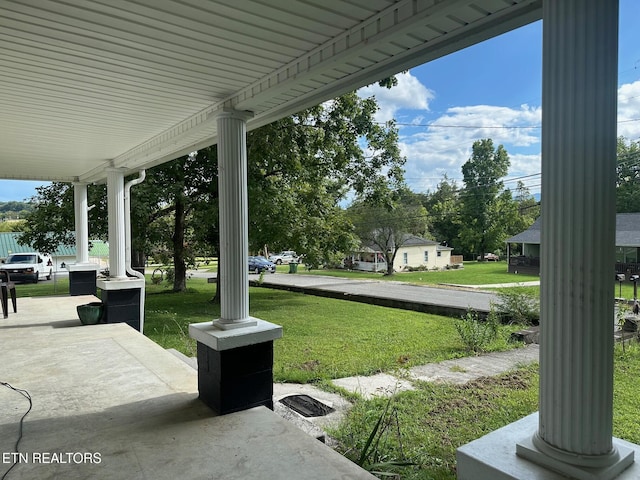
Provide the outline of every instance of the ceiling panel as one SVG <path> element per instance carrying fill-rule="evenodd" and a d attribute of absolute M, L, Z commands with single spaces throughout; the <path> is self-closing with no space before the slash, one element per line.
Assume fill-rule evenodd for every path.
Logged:
<path fill-rule="evenodd" d="M 253 111 L 247 127 L 251 129 L 411 67 L 540 18 L 541 0 L 135 0 L 3 0 L 0 12 L 0 178 L 98 181 L 105 177 L 105 167 L 116 166 L 134 170 L 163 162 L 217 141 L 215 117 L 224 107 Z"/>

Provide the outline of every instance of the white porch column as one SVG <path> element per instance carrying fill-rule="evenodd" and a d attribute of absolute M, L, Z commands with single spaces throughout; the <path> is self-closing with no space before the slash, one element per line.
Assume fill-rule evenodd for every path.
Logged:
<path fill-rule="evenodd" d="M 218 270 L 221 306 L 221 318 L 215 321 L 189 325 L 189 333 L 197 342 L 198 384 L 199 398 L 219 414 L 226 414 L 262 405 L 273 409 L 273 341 L 282 337 L 282 327 L 249 316 L 248 263 L 248 203 L 247 180 L 246 125 L 249 114 L 242 112 L 224 112 L 217 118 L 218 138 L 220 245 L 220 258 Z"/>
<path fill-rule="evenodd" d="M 124 182 L 124 169 L 110 168 L 107 171 L 108 229 L 109 251 L 109 272 L 110 278 L 122 279 L 126 279 L 125 254 Z"/>
<path fill-rule="evenodd" d="M 74 213 L 75 227 L 76 249 L 76 264 L 82 264 L 89 263 L 88 221 L 88 216 L 87 183 L 74 182 Z"/>
<path fill-rule="evenodd" d="M 502 428 L 458 449 L 458 476 L 459 480 L 553 479 L 568 478 L 585 480 L 640 479 L 640 465 L 633 463 L 634 451 L 640 452 L 640 447 L 613 437 L 613 285 L 615 258 L 615 195 L 617 80 L 618 0 L 544 0 L 543 5 L 542 187 L 540 363 L 539 412 Z"/>
<path fill-rule="evenodd" d="M 218 164 L 220 237 L 220 258 L 218 272 L 220 279 L 221 318 L 213 323 L 219 328 L 226 329 L 256 325 L 256 321 L 249 318 L 248 267 L 248 210 L 247 185 L 246 120 L 251 116 L 244 112 L 223 112 L 217 119 L 218 137 Z"/>
<path fill-rule="evenodd" d="M 542 193 L 540 381 L 539 427 L 532 439 L 532 445 L 522 444 L 517 447 L 519 455 L 577 478 L 592 478 L 593 469 L 608 469 L 594 478 L 613 478 L 633 462 L 633 453 L 624 448 L 624 456 L 613 442 L 613 331 L 614 311 L 612 286 L 615 258 L 615 177 L 616 157 L 618 0 L 564 0 L 543 2 Z"/>

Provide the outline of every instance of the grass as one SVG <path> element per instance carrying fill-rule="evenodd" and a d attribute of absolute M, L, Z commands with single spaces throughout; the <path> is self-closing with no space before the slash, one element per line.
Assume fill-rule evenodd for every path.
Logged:
<path fill-rule="evenodd" d="M 453 321 L 449 318 L 262 288 L 250 289 L 250 310 L 252 315 L 282 325 L 285 337 L 275 342 L 274 376 L 276 381 L 306 382 L 338 377 L 388 371 L 465 355 L 465 350 L 455 331 Z M 418 465 L 400 469 L 402 479 L 455 480 L 455 448 L 538 410 L 538 370 L 535 364 L 498 377 L 478 379 L 462 386 L 418 383 L 417 390 L 399 393 L 394 397 L 384 438 L 379 445 L 379 458 L 389 460 L 408 459 Z M 193 341 L 187 335 L 187 324 L 212 320 L 219 316 L 219 307 L 210 303 L 215 287 L 204 279 L 188 279 L 189 290 L 184 293 L 172 293 L 166 285 L 147 285 L 146 334 L 166 348 L 175 348 L 189 355 L 194 355 Z M 614 419 L 614 435 L 635 443 L 640 443 L 640 349 L 639 344 L 615 348 Z M 357 459 L 373 428 L 386 406 L 385 399 L 364 400 L 351 396 L 355 403 L 344 422 L 330 434 L 341 443 L 340 451 L 350 458 Z M 19 285 L 19 296 L 68 294 L 68 280 L 58 279 L 55 285 L 51 282 L 34 285 Z M 491 349 L 513 348 L 503 340 L 491 345 Z M 477 271 L 494 268 L 496 264 L 484 264 Z M 503 338 L 516 327 L 503 327 Z"/>
<path fill-rule="evenodd" d="M 323 269 L 307 271 L 303 269 L 298 270 L 299 274 L 322 275 L 328 275 L 346 278 L 389 280 L 425 285 L 434 285 L 448 283 L 468 285 L 479 285 L 497 283 L 507 283 L 533 281 L 540 280 L 538 275 L 511 274 L 507 272 L 507 265 L 505 261 L 495 262 L 478 262 L 472 261 L 464 263 L 464 268 L 452 270 L 397 273 L 391 276 L 386 276 L 380 273 L 349 271 L 337 269 Z"/>
<path fill-rule="evenodd" d="M 250 293 L 250 312 L 252 316 L 283 326 L 284 337 L 274 343 L 274 380 L 279 381 L 304 383 L 356 375 L 369 375 L 467 355 L 465 348 L 458 336 L 451 318 L 414 312 L 263 288 L 251 288 Z M 219 316 L 219 307 L 210 303 L 215 287 L 204 279 L 189 279 L 189 291 L 181 294 L 172 293 L 164 286 L 147 286 L 145 334 L 165 348 L 174 348 L 190 356 L 194 355 L 195 343 L 187 337 L 188 324 L 213 320 Z M 519 327 L 513 325 L 501 327 L 502 336 L 489 346 L 489 350 L 501 350 L 515 347 L 505 339 Z"/>
<path fill-rule="evenodd" d="M 393 424 L 387 433 L 379 453 L 382 458 L 397 460 L 404 459 L 418 463 L 416 467 L 406 467 L 396 470 L 402 479 L 441 480 L 452 480 L 456 479 L 455 452 L 458 447 L 536 411 L 538 407 L 538 387 L 539 381 L 537 364 L 496 377 L 481 378 L 461 386 L 422 383 L 417 390 L 398 393 L 392 402 Z M 640 417 L 636 414 L 640 408 L 640 346 L 636 343 L 624 351 L 617 345 L 615 352 L 614 415 L 614 436 L 636 443 L 640 443 Z M 386 407 L 386 399 L 359 400 L 349 412 L 344 422 L 330 433 L 340 444 L 339 450 L 352 460 L 357 458 L 375 424 Z"/>

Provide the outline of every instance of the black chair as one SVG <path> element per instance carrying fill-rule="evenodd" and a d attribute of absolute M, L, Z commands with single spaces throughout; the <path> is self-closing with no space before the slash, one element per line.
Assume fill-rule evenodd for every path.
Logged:
<path fill-rule="evenodd" d="M 17 305 L 15 284 L 10 279 L 9 272 L 0 270 L 0 294 L 3 314 L 4 318 L 8 318 L 8 297 L 10 294 L 12 301 L 13 309 L 14 313 L 17 313 Z"/>

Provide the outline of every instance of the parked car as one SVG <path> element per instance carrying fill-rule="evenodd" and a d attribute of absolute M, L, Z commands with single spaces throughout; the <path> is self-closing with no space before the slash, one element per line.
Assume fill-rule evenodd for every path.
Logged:
<path fill-rule="evenodd" d="M 295 251 L 283 251 L 279 253 L 269 256 L 269 261 L 270 261 L 278 265 L 284 264 L 295 263 L 299 263 L 299 257 Z"/>
<path fill-rule="evenodd" d="M 46 277 L 47 280 L 51 279 L 53 267 L 52 258 L 48 255 L 35 252 L 29 252 L 27 253 L 20 253 L 10 254 L 0 265 L 0 270 L 8 271 L 12 280 L 21 281 L 30 281 L 36 284 L 41 277 Z"/>
<path fill-rule="evenodd" d="M 267 272 L 271 273 L 275 273 L 276 269 L 276 265 L 263 257 L 251 256 L 250 255 L 248 263 L 249 268 L 249 272 L 258 273 Z"/>
<path fill-rule="evenodd" d="M 484 255 L 484 260 L 487 261 L 499 261 L 499 256 L 493 253 L 488 253 Z M 479 255 L 477 259 L 479 262 L 481 258 Z"/>

